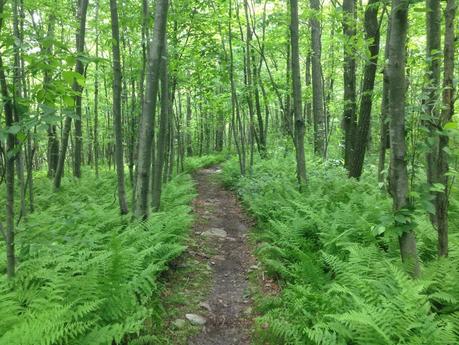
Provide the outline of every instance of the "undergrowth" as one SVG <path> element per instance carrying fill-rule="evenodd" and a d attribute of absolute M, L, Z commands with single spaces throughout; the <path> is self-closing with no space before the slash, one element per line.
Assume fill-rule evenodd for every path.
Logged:
<path fill-rule="evenodd" d="M 220 163 L 224 161 L 229 157 L 227 153 L 222 152 L 220 153 L 211 154 L 203 156 L 199 156 L 187 157 L 184 164 L 184 170 L 186 173 L 190 173 L 200 168 L 204 168 L 212 166 Z"/>
<path fill-rule="evenodd" d="M 116 177 L 113 172 L 103 171 L 98 179 L 90 175 L 78 181 L 69 178 L 65 180 L 61 191 L 52 194 L 50 181 L 43 175 L 35 178 L 36 211 L 21 222 L 17 229 L 16 247 L 18 260 L 17 274 L 14 280 L 8 281 L 3 273 L 0 278 L 0 345 L 105 344 L 154 344 L 156 337 L 145 330 L 145 321 L 154 322 L 161 319 L 160 287 L 159 275 L 168 268 L 168 263 L 183 252 L 192 218 L 190 203 L 196 193 L 190 175 L 178 175 L 164 187 L 162 199 L 162 211 L 152 215 L 148 221 L 131 223 L 130 216 L 120 217 L 115 195 Z M 0 260 L 0 273 L 5 270 L 4 260 Z M 4 258 L 4 247 L 3 242 L 0 246 L 0 253 Z M 199 162 L 193 167 L 200 167 Z"/>
<path fill-rule="evenodd" d="M 418 250 L 422 263 L 422 278 L 413 281 L 404 271 L 399 258 L 398 240 L 394 230 L 390 199 L 377 185 L 370 171 L 360 182 L 347 178 L 344 169 L 332 164 L 313 162 L 309 167 L 309 181 L 307 189 L 300 193 L 296 187 L 293 157 L 279 154 L 268 160 L 256 161 L 252 176 L 240 177 L 237 161 L 229 161 L 223 168 L 223 182 L 237 191 L 246 206 L 259 222 L 254 236 L 257 243 L 256 253 L 268 274 L 277 279 L 282 291 L 276 296 L 262 296 L 257 303 L 259 312 L 257 338 L 259 344 L 297 344 L 338 345 L 353 344 L 363 345 L 424 344 L 450 345 L 459 343 L 459 239 L 456 224 L 458 204 L 453 199 L 451 209 L 450 258 L 436 260 L 436 235 L 423 211 L 416 212 Z"/>

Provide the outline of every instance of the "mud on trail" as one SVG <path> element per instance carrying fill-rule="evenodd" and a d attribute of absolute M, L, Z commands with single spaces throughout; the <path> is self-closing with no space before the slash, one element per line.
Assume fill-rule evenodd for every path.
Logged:
<path fill-rule="evenodd" d="M 199 334 L 188 338 L 188 345 L 250 345 L 250 330 L 252 325 L 251 306 L 248 277 L 249 271 L 256 261 L 251 255 L 247 239 L 248 231 L 251 225 L 251 221 L 243 212 L 238 201 L 233 193 L 224 189 L 214 177 L 219 171 L 218 166 L 198 171 L 194 176 L 197 184 L 198 196 L 195 200 L 193 206 L 196 217 L 192 235 L 196 242 L 205 242 L 211 253 L 204 256 L 211 268 L 210 277 L 210 292 L 200 304 L 206 311 L 206 321 Z"/>

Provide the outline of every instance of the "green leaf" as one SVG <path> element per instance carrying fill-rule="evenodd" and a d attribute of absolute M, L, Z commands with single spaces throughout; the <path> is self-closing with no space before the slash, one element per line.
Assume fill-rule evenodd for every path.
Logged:
<path fill-rule="evenodd" d="M 19 125 L 16 124 L 11 126 L 8 129 L 8 133 L 15 135 L 19 132 L 20 132 L 21 128 Z"/>
<path fill-rule="evenodd" d="M 85 77 L 80 74 L 76 72 L 72 71 L 66 71 L 62 72 L 62 74 L 63 79 L 70 85 L 73 85 L 73 83 L 75 80 L 78 84 L 79 85 L 83 87 L 85 84 Z"/>
<path fill-rule="evenodd" d="M 435 192 L 444 192 L 445 188 L 444 184 L 440 183 L 435 183 L 430 187 L 430 191 Z"/>
<path fill-rule="evenodd" d="M 68 107 L 73 107 L 74 105 L 74 98 L 70 96 L 66 95 L 64 95 L 63 98 L 64 104 Z"/>
<path fill-rule="evenodd" d="M 458 129 L 458 123 L 454 122 L 450 122 L 446 123 L 443 127 L 445 129 Z"/>

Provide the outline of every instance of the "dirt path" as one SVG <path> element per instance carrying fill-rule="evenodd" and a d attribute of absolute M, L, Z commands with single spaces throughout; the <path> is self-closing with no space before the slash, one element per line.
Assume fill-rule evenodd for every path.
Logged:
<path fill-rule="evenodd" d="M 197 241 L 206 241 L 213 254 L 208 258 L 211 268 L 212 288 L 206 300 L 202 301 L 201 305 L 208 310 L 206 322 L 199 334 L 187 340 L 189 345 L 250 345 L 251 312 L 248 279 L 248 271 L 254 263 L 247 242 L 247 233 L 250 226 L 250 221 L 243 213 L 237 200 L 233 194 L 222 187 L 213 177 L 218 171 L 217 167 L 201 170 L 195 174 L 199 194 L 194 203 L 194 211 L 197 216 L 193 235 Z"/>

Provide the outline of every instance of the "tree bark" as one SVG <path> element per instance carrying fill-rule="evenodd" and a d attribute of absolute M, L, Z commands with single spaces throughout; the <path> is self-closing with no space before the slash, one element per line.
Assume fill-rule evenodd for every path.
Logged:
<path fill-rule="evenodd" d="M 311 62 L 312 78 L 313 100 L 314 141 L 314 152 L 320 156 L 325 157 L 326 151 L 326 142 L 327 138 L 326 127 L 326 122 L 324 104 L 324 98 L 323 83 L 321 61 L 321 27 L 320 22 L 317 18 L 320 12 L 320 4 L 319 0 L 310 0 L 310 7 L 314 12 L 310 20 L 311 34 Z"/>
<path fill-rule="evenodd" d="M 301 87 L 301 77 L 299 57 L 299 25 L 298 4 L 298 0 L 290 0 L 291 18 L 290 28 L 291 32 L 292 64 L 292 78 L 293 100 L 295 124 L 294 130 L 295 130 L 294 136 L 296 153 L 297 177 L 300 188 L 307 183 L 304 143 L 305 126 L 302 112 Z"/>
<path fill-rule="evenodd" d="M 445 124 L 452 121 L 452 117 L 454 113 L 455 91 L 453 80 L 454 76 L 455 42 L 455 17 L 457 5 L 456 0 L 447 0 L 445 11 L 444 57 L 443 87 L 442 100 L 443 106 L 441 112 L 441 131 L 439 139 L 437 172 L 438 176 L 438 183 L 443 184 L 443 191 L 437 194 L 435 205 L 436 211 L 436 220 L 438 236 L 438 256 L 448 256 L 448 197 L 450 192 L 449 179 L 447 174 L 449 170 L 447 149 L 449 138 L 447 133 L 444 128 Z"/>
<path fill-rule="evenodd" d="M 426 86 L 427 98 L 425 104 L 425 123 L 429 132 L 429 142 L 432 141 L 427 154 L 427 181 L 430 186 L 437 182 L 437 165 L 438 137 L 435 130 L 438 128 L 439 114 L 437 103 L 439 98 L 440 82 L 440 61 L 439 54 L 441 50 L 441 17 L 440 0 L 426 0 L 426 32 L 426 41 L 427 45 L 426 50 L 427 72 L 427 88 Z M 431 220 L 434 226 L 436 226 L 436 217 L 431 214 Z"/>
<path fill-rule="evenodd" d="M 14 210 L 15 169 L 14 167 L 16 155 L 13 153 L 15 148 L 16 136 L 12 133 L 8 133 L 6 143 L 6 152 L 5 173 L 6 195 L 6 220 L 5 239 L 6 245 L 7 277 L 10 278 L 14 277 L 15 273 L 15 235 Z M 12 99 L 8 87 L 3 61 L 2 53 L 0 50 L 0 87 L 5 116 L 5 127 L 8 128 L 12 126 L 14 121 L 14 112 Z M 5 0 L 0 0 L 0 33 L 3 26 L 3 20 Z"/>
<path fill-rule="evenodd" d="M 73 88 L 76 93 L 75 100 L 75 127 L 74 134 L 75 138 L 74 153 L 74 166 L 73 175 L 78 178 L 81 178 L 82 151 L 83 142 L 82 131 L 82 96 L 83 88 L 75 79 Z M 78 17 L 80 24 L 76 40 L 77 56 L 75 71 L 81 75 L 84 75 L 84 65 L 81 56 L 84 52 L 85 44 L 86 16 L 88 4 L 88 0 L 80 0 L 80 8 L 78 13 Z"/>
<path fill-rule="evenodd" d="M 192 118 L 191 97 L 188 91 L 186 98 L 186 135 L 185 133 L 186 148 L 187 156 L 189 157 L 193 155 L 192 140 L 191 117 Z"/>
<path fill-rule="evenodd" d="M 116 0 L 110 0 L 111 25 L 112 31 L 112 43 L 113 65 L 113 104 L 112 108 L 114 120 L 115 152 L 115 159 L 117 175 L 117 185 L 120 210 L 121 214 L 128 214 L 128 208 L 126 198 L 124 172 L 123 145 L 122 138 L 121 98 L 122 90 L 122 80 L 120 58 L 120 43 L 119 28 L 117 4 Z"/>
<path fill-rule="evenodd" d="M 418 277 L 420 273 L 419 261 L 417 256 L 416 241 L 415 235 L 413 229 L 406 229 L 405 227 L 412 224 L 412 220 L 409 219 L 412 206 L 409 199 L 409 184 L 407 166 L 405 132 L 405 50 L 408 22 L 407 18 L 408 14 L 409 0 L 392 0 L 391 24 L 389 52 L 390 56 L 388 69 L 389 85 L 390 89 L 389 96 L 390 131 L 391 151 L 391 160 L 390 183 L 394 211 L 396 215 L 402 215 L 405 219 L 403 223 L 396 222 L 403 232 L 399 236 L 400 251 L 402 260 L 410 274 L 414 277 Z"/>
<path fill-rule="evenodd" d="M 389 16 L 388 29 L 386 37 L 384 56 L 383 79 L 382 93 L 381 108 L 380 120 L 379 143 L 378 173 L 378 182 L 383 183 L 385 177 L 383 173 L 385 168 L 386 156 L 386 150 L 390 147 L 389 128 L 389 111 L 388 107 L 389 97 L 389 87 L 388 68 L 387 61 L 389 61 L 389 51 L 390 29 L 390 14 Z"/>
<path fill-rule="evenodd" d="M 354 133 L 355 131 L 357 118 L 356 117 L 356 62 L 354 48 L 354 40 L 356 32 L 356 18 L 355 0 L 343 0 L 343 33 L 345 37 L 345 41 L 343 45 L 344 50 L 343 83 L 344 83 L 343 114 L 344 146 L 344 164 L 350 173 L 351 162 L 353 154 Z"/>
<path fill-rule="evenodd" d="M 61 145 L 60 153 L 54 179 L 54 189 L 56 190 L 60 188 L 61 184 L 61 180 L 63 176 L 66 156 L 71 127 L 72 117 L 67 116 L 65 120 Z M 84 51 L 86 20 L 86 16 L 88 4 L 88 0 L 80 0 L 78 9 L 79 29 L 76 39 L 77 55 L 81 55 Z M 82 89 L 76 81 L 73 82 L 73 90 L 79 94 L 75 98 L 75 109 L 76 117 L 79 118 L 79 124 L 80 130 L 75 129 L 75 134 L 80 134 L 76 141 L 81 140 L 81 95 Z M 77 149 L 75 146 L 75 151 L 74 176 L 79 177 L 81 176 L 81 171 L 79 170 L 81 166 L 81 144 L 79 147 L 79 154 L 76 153 Z M 83 75 L 84 69 L 83 62 L 79 59 L 76 60 L 75 72 Z M 77 128 L 77 123 L 78 120 L 74 121 Z M 78 157 L 79 163 L 76 162 Z"/>
<path fill-rule="evenodd" d="M 379 0 L 370 0 L 366 6 L 365 15 L 365 37 L 368 43 L 369 59 L 366 63 L 364 68 L 363 81 L 361 92 L 361 96 L 358 121 L 354 131 L 351 145 L 352 149 L 350 152 L 348 165 L 350 177 L 359 178 L 361 177 L 365 155 L 368 144 L 368 140 L 370 129 L 373 94 L 379 51 L 380 33 L 378 17 Z"/>
<path fill-rule="evenodd" d="M 153 132 L 153 118 L 156 111 L 156 105 L 158 90 L 161 54 L 165 43 L 167 18 L 169 4 L 168 0 L 158 0 L 156 4 L 156 9 L 153 33 L 153 39 L 150 45 L 147 59 L 146 82 L 146 87 L 140 129 L 138 152 L 138 160 L 137 175 L 135 195 L 135 216 L 139 219 L 146 219 L 149 215 L 149 188 L 151 167 Z"/>
<path fill-rule="evenodd" d="M 94 161 L 95 173 L 96 177 L 99 177 L 99 132 L 99 118 L 98 120 L 99 112 L 99 64 L 98 60 L 99 56 L 99 26 L 98 22 L 99 16 L 99 5 L 97 0 L 96 2 L 96 19 L 95 28 L 96 32 L 95 45 L 95 54 L 96 60 L 95 64 L 94 81 L 94 136 L 93 140 L 94 152 Z"/>
<path fill-rule="evenodd" d="M 166 145 L 168 128 L 173 125 L 169 120 L 169 106 L 170 98 L 169 100 L 168 63 L 167 42 L 165 42 L 162 56 L 160 69 L 161 89 L 161 108 L 159 128 L 157 143 L 157 155 L 153 167 L 154 167 L 153 174 L 154 174 L 152 190 L 152 206 L 155 211 L 159 211 L 160 207 L 162 183 L 162 179 L 164 164 L 164 160 L 166 152 Z M 173 150 L 172 146 L 169 150 Z"/>

